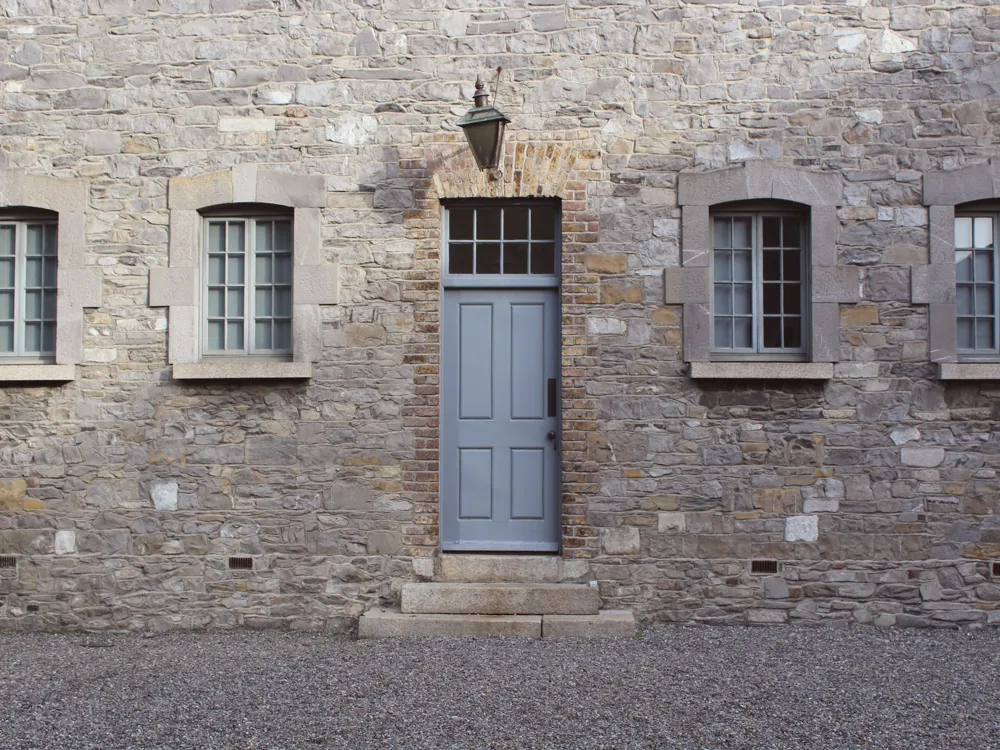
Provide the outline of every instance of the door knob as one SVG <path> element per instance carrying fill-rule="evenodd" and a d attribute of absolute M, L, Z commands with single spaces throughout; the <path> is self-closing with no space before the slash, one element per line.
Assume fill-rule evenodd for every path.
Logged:
<path fill-rule="evenodd" d="M 549 431 L 547 435 L 547 439 L 554 442 L 556 438 L 556 432 L 554 431 Z"/>

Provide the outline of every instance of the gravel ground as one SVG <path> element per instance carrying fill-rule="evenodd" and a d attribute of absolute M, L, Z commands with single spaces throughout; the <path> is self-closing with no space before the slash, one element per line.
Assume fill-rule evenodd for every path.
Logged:
<path fill-rule="evenodd" d="M 253 750 L 295 748 L 659 748 L 705 750 L 720 748 L 805 748 L 1000 749 L 1000 631 L 973 632 L 787 628 L 681 627 L 650 629 L 636 638 L 596 640 L 438 639 L 363 643 L 325 636 L 257 632 L 172 634 L 148 638 L 134 635 L 0 635 L 0 745 L 1 749 L 178 748 Z"/>

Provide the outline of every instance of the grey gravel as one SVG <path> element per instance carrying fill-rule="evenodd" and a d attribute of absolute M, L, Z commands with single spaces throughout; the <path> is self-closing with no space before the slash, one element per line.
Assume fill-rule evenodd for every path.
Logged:
<path fill-rule="evenodd" d="M 1000 748 L 1000 634 L 996 629 L 976 632 L 855 629 L 678 627 L 647 630 L 637 638 L 596 640 L 436 639 L 360 643 L 341 637 L 269 632 L 187 633 L 144 638 L 140 636 L 11 634 L 0 637 L 0 749 L 63 748 L 187 748 L 255 750 L 289 748 L 668 748 L 699 750 L 719 748 L 977 748 Z"/>

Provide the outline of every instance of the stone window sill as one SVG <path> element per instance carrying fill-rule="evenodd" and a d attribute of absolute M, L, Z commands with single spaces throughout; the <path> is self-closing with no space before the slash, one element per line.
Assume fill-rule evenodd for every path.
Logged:
<path fill-rule="evenodd" d="M 944 380 L 1000 380 L 1000 363 L 982 362 L 978 363 L 939 363 L 939 379 Z"/>
<path fill-rule="evenodd" d="M 695 379 L 808 380 L 828 380 L 833 378 L 833 363 L 783 362 L 692 362 L 690 376 Z"/>
<path fill-rule="evenodd" d="M 76 366 L 71 364 L 0 364 L 0 382 L 68 382 L 76 379 Z"/>
<path fill-rule="evenodd" d="M 309 362 L 203 362 L 199 363 L 174 363 L 173 368 L 173 380 L 228 380 L 261 379 L 310 379 L 313 374 L 313 364 Z"/>

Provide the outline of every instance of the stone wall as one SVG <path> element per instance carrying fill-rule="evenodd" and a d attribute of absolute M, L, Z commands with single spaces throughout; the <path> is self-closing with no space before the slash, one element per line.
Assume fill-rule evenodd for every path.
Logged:
<path fill-rule="evenodd" d="M 991 381 L 942 382 L 928 352 L 927 308 L 911 297 L 911 273 L 929 262 L 928 214 L 920 199 L 923 174 L 987 162 L 1000 144 L 1000 10 L 990 0 L 662 2 L 392 0 L 8 0 L 0 6 L 0 168 L 89 181 L 85 264 L 103 274 L 102 307 L 85 311 L 82 365 L 66 385 L 1 384 L 0 398 L 0 554 L 16 555 L 16 568 L 0 568 L 0 628 L 347 627 L 364 608 L 391 600 L 417 559 L 436 555 L 440 197 L 558 193 L 563 200 L 564 555 L 588 559 L 608 605 L 633 608 L 644 621 L 782 622 L 791 620 L 946 625 L 1000 622 L 1000 589 L 987 564 L 1000 556 L 1000 387 Z M 693 381 L 683 360 L 682 307 L 664 304 L 663 271 L 681 264 L 677 173 L 719 169 L 758 159 L 843 178 L 837 260 L 860 270 L 860 302 L 840 305 L 840 352 L 832 381 Z M 228 170 L 238 163 L 326 178 L 322 261 L 340 266 L 338 305 L 323 305 L 321 358 L 308 382 L 181 382 L 170 379 L 167 311 L 149 306 L 149 270 L 168 265 L 168 179 Z M 512 118 L 503 183 L 475 175 L 453 123 L 468 108 L 474 79 L 504 67 L 497 104 Z M 751 576 L 749 558 L 778 559 L 779 576 Z M 253 556 L 253 572 L 227 569 L 233 554 Z"/>

